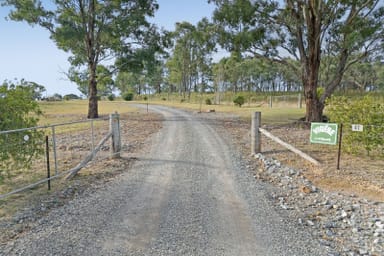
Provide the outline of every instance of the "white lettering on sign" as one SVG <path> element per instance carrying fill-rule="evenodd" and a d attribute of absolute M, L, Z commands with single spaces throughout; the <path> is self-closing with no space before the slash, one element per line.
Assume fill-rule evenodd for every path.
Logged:
<path fill-rule="evenodd" d="M 363 130 L 363 125 L 359 124 L 352 124 L 352 131 L 358 132 L 362 132 Z"/>
<path fill-rule="evenodd" d="M 313 132 L 316 134 L 321 133 L 326 133 L 330 136 L 332 136 L 337 132 L 329 126 L 325 125 L 326 126 L 319 126 L 314 129 L 313 128 Z"/>

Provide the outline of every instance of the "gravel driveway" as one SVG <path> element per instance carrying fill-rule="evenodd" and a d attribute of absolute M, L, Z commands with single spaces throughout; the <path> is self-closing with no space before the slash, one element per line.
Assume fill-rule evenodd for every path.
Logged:
<path fill-rule="evenodd" d="M 104 187 L 91 195 L 76 198 L 64 206 L 51 211 L 47 216 L 39 220 L 39 224 L 16 240 L 0 246 L 0 255 L 240 255 L 312 255 L 327 255 L 324 250 L 307 232 L 286 220 L 275 211 L 268 201 L 267 185 L 256 180 L 242 166 L 237 153 L 212 128 L 213 123 L 208 123 L 202 120 L 196 115 L 163 107 L 151 106 L 151 110 L 161 113 L 165 119 L 162 130 L 149 140 L 151 144 L 149 152 L 141 156 L 131 169 L 126 171 Z"/>

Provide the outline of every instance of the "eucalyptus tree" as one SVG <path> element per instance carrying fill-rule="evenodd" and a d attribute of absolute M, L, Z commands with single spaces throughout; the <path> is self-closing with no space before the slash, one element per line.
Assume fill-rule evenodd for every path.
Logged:
<path fill-rule="evenodd" d="M 185 97 L 186 93 L 190 93 L 192 86 L 192 79 L 196 72 L 196 56 L 195 41 L 193 35 L 196 30 L 195 26 L 188 22 L 182 22 L 180 23 L 176 23 L 176 28 L 173 34 L 174 47 L 173 48 L 172 54 L 167 64 L 170 78 L 170 82 L 175 83 L 178 87 L 178 92 Z"/>
<path fill-rule="evenodd" d="M 375 89 L 381 92 L 384 92 L 384 62 L 375 62 L 374 68 L 375 70 L 376 76 L 377 74 L 377 79 L 375 85 Z"/>
<path fill-rule="evenodd" d="M 149 16 L 153 16 L 158 7 L 156 1 L 148 0 L 52 0 L 53 4 L 40 0 L 5 0 L 3 4 L 14 7 L 9 15 L 11 19 L 18 21 L 25 21 L 29 24 L 41 26 L 49 31 L 52 39 L 59 48 L 71 54 L 69 60 L 73 68 L 80 69 L 87 67 L 89 104 L 88 113 L 88 118 L 98 118 L 97 81 L 97 66 L 104 61 L 110 61 L 117 56 L 124 55 L 125 57 L 134 56 L 135 51 L 148 44 L 148 40 L 153 39 L 154 27 L 145 19 Z"/>
<path fill-rule="evenodd" d="M 364 92 L 369 90 L 374 87 L 374 86 L 377 81 L 377 75 L 374 68 L 374 62 L 360 62 L 362 63 L 358 63 L 352 67 L 346 72 L 344 77 L 342 81 L 342 85 L 347 89 L 357 90 L 360 92 Z"/>
<path fill-rule="evenodd" d="M 97 96 L 107 96 L 113 93 L 114 87 L 114 82 L 112 78 L 113 74 L 108 68 L 102 65 L 98 65 L 96 68 L 97 86 Z M 80 71 L 73 67 L 68 70 L 67 76 L 70 80 L 78 85 L 78 89 L 84 96 L 89 97 L 88 74 L 87 70 Z"/>
<path fill-rule="evenodd" d="M 135 72 L 119 72 L 115 80 L 115 82 L 116 88 L 120 90 L 121 94 L 123 94 L 127 92 L 131 92 L 137 94 L 141 94 L 145 83 L 143 75 L 139 73 Z"/>
<path fill-rule="evenodd" d="M 192 90 L 197 91 L 199 90 L 198 85 L 201 85 L 200 90 L 203 91 L 208 82 L 212 77 L 211 69 L 212 63 L 212 54 L 215 50 L 215 45 L 216 45 L 213 35 L 213 28 L 206 18 L 204 18 L 195 26 L 187 22 L 176 23 L 176 30 L 172 33 L 173 37 L 173 46 L 172 53 L 166 64 L 168 69 L 170 82 L 178 86 L 179 92 L 185 96 L 187 92 L 189 96 Z"/>
<path fill-rule="evenodd" d="M 345 73 L 351 65 L 364 59 L 372 53 L 381 54 L 383 47 L 384 21 L 384 10 L 382 1 L 376 0 L 356 0 L 336 1 L 314 0 L 296 1 L 288 0 L 284 1 L 246 0 L 209 0 L 218 6 L 214 12 L 214 21 L 220 28 L 220 45 L 229 50 L 234 50 L 288 66 L 297 73 L 302 82 L 306 105 L 306 121 L 321 121 L 325 101 L 335 90 L 340 84 Z M 333 56 L 335 60 L 335 70 L 326 84 L 322 94 L 318 94 L 320 69 L 324 55 Z M 295 59 L 300 65 L 291 65 L 287 58 Z"/>

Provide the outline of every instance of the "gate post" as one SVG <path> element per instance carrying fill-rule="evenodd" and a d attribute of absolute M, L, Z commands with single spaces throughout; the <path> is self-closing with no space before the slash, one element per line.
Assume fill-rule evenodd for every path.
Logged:
<path fill-rule="evenodd" d="M 251 154 L 254 155 L 261 152 L 261 136 L 259 130 L 259 128 L 261 124 L 261 112 L 254 112 L 252 115 L 251 134 Z"/>
<path fill-rule="evenodd" d="M 112 147 L 111 145 L 112 153 L 112 157 L 114 158 L 118 158 L 120 157 L 121 145 L 120 127 L 119 120 L 119 115 L 116 111 L 114 114 L 110 114 L 110 131 L 112 135 Z"/>

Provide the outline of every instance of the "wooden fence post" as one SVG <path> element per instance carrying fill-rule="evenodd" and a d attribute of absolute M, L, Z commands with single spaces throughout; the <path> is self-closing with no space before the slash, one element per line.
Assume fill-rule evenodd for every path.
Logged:
<path fill-rule="evenodd" d="M 298 98 L 298 108 L 301 109 L 302 107 L 302 98 L 301 93 L 299 93 Z"/>
<path fill-rule="evenodd" d="M 119 123 L 119 115 L 116 111 L 114 114 L 110 114 L 110 131 L 112 134 L 112 157 L 114 158 L 118 158 L 120 157 L 121 145 L 120 126 Z"/>
<path fill-rule="evenodd" d="M 261 152 L 261 136 L 259 130 L 261 123 L 261 112 L 254 112 L 252 115 L 251 134 L 251 154 L 254 155 Z"/>

